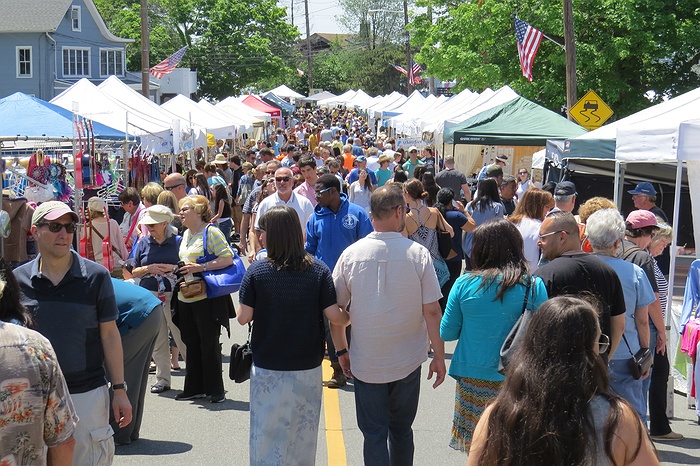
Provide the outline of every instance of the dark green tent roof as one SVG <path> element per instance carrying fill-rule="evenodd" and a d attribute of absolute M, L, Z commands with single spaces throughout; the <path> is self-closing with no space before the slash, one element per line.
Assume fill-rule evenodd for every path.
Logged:
<path fill-rule="evenodd" d="M 585 129 L 561 116 L 521 96 L 506 103 L 480 113 L 453 127 L 444 130 L 444 144 L 471 144 L 521 146 L 546 146 L 546 139 L 562 139 L 573 138 L 587 132 Z"/>

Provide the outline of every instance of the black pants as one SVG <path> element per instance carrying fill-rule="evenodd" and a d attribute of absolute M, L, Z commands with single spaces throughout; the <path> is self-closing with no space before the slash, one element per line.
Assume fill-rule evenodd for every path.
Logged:
<path fill-rule="evenodd" d="M 449 279 L 441 288 L 441 292 L 443 296 L 439 301 L 443 314 L 445 310 L 449 293 L 457 278 L 461 275 L 462 269 L 462 260 L 455 260 L 453 261 L 446 261 L 447 266 L 450 274 Z"/>
<path fill-rule="evenodd" d="M 222 370 L 222 363 L 221 346 L 219 341 L 221 326 L 215 319 L 210 298 L 193 303 L 178 302 L 179 325 L 181 332 L 181 337 L 187 348 L 186 361 L 186 374 L 184 386 L 184 393 L 191 394 L 224 395 L 224 388 Z"/>
<path fill-rule="evenodd" d="M 670 369 L 669 361 L 666 354 L 662 355 L 657 352 L 654 356 L 653 371 L 652 371 L 648 397 L 650 435 L 656 436 L 670 433 L 671 429 L 668 418 L 666 414 L 667 404 L 667 386 Z"/>

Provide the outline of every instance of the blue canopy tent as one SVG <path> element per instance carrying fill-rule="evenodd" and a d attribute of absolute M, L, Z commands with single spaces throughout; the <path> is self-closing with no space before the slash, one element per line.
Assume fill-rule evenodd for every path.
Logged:
<path fill-rule="evenodd" d="M 17 92 L 0 100 L 0 137 L 26 136 L 35 137 L 42 136 L 56 138 L 72 138 L 74 133 L 73 115 L 70 111 L 32 96 Z M 96 138 L 105 139 L 123 140 L 126 136 L 123 132 L 93 121 L 93 128 Z"/>
<path fill-rule="evenodd" d="M 295 106 L 281 98 L 271 92 L 267 92 L 261 96 L 263 100 L 269 104 L 279 108 L 282 110 L 283 116 L 290 116 L 295 109 Z"/>

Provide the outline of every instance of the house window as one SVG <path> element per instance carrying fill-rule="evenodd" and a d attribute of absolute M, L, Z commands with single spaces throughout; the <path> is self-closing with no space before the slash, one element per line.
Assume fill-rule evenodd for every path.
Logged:
<path fill-rule="evenodd" d="M 32 46 L 23 46 L 21 47 L 16 47 L 17 71 L 17 78 L 32 78 Z"/>
<path fill-rule="evenodd" d="M 105 77 L 110 75 L 123 76 L 124 74 L 124 49 L 100 49 L 100 76 Z"/>
<path fill-rule="evenodd" d="M 70 12 L 70 16 L 72 31 L 77 32 L 81 31 L 81 6 L 72 5 Z"/>
<path fill-rule="evenodd" d="M 63 77 L 89 77 L 90 75 L 89 59 L 90 49 L 88 48 L 62 48 L 63 62 Z"/>

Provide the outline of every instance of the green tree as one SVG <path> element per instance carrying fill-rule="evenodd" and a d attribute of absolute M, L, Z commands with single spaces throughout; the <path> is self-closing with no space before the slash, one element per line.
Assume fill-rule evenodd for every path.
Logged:
<path fill-rule="evenodd" d="M 295 70 L 289 65 L 296 62 L 299 53 L 293 48 L 298 36 L 297 29 L 285 22 L 285 11 L 273 0 L 149 0 L 150 66 L 154 65 L 185 45 L 190 46 L 181 64 L 197 70 L 199 83 L 199 93 L 204 97 L 221 98 L 235 94 L 259 81 L 289 74 Z M 96 4 L 111 31 L 120 36 L 136 39 L 136 43 L 128 49 L 127 62 L 129 70 L 140 70 L 140 0 L 95 0 Z"/>
<path fill-rule="evenodd" d="M 673 0 L 643 0 L 632 2 L 605 0 L 580 0 L 575 3 L 575 28 L 577 55 L 577 88 L 579 96 L 589 89 L 595 89 L 615 112 L 617 119 L 651 105 L 645 94 L 650 91 L 658 98 L 675 95 L 700 86 L 700 77 L 692 69 L 700 57 L 700 9 L 695 2 L 684 2 Z M 459 3 L 443 0 L 420 0 L 420 5 L 433 7 L 437 19 L 430 23 L 426 15 L 420 15 L 410 24 L 412 43 L 420 48 L 416 60 L 427 65 L 428 73 L 444 80 L 459 79 L 458 89 L 470 88 L 476 90 L 508 84 L 522 95 L 555 110 L 565 104 L 565 51 L 546 39 L 542 42 L 533 67 L 534 80 L 529 84 L 521 73 L 515 42 L 513 21 L 511 15 L 515 14 L 548 35 L 563 36 L 562 0 L 482 0 Z"/>

